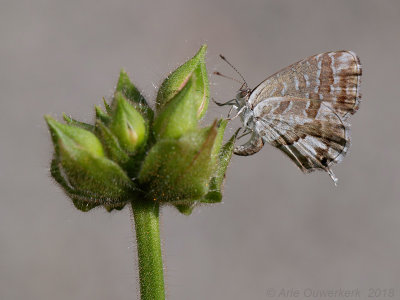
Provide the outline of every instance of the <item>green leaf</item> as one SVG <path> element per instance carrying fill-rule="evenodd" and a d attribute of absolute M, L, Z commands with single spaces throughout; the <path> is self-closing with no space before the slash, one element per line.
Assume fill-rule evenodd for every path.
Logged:
<path fill-rule="evenodd" d="M 94 127 L 93 125 L 78 121 L 72 118 L 64 113 L 63 114 L 63 118 L 68 125 L 72 125 L 90 131 L 94 131 Z"/>
<path fill-rule="evenodd" d="M 82 211 L 83 212 L 87 212 L 96 207 L 100 205 L 101 204 L 92 203 L 80 200 L 74 197 L 72 197 L 70 196 L 72 201 L 74 205 L 77 209 Z"/>
<path fill-rule="evenodd" d="M 97 120 L 99 120 L 106 125 L 109 124 L 109 123 L 111 119 L 109 115 L 103 111 L 100 107 L 96 105 L 95 107 L 96 119 Z"/>
<path fill-rule="evenodd" d="M 197 203 L 198 202 L 192 202 L 194 203 L 186 204 L 178 204 L 174 205 L 178 210 L 181 213 L 188 216 L 189 215 L 193 212 L 193 210 L 195 207 Z"/>
<path fill-rule="evenodd" d="M 108 114 L 110 115 L 112 112 L 111 106 L 107 103 L 105 98 L 103 96 L 103 103 L 107 113 Z"/>
<path fill-rule="evenodd" d="M 220 119 L 222 120 L 218 120 L 217 125 L 217 135 L 215 143 L 213 148 L 212 153 L 215 157 L 217 157 L 221 149 L 223 141 L 223 139 L 228 120 L 224 119 Z"/>
<path fill-rule="evenodd" d="M 104 205 L 105 209 L 109 212 L 113 212 L 111 211 L 116 210 L 120 211 L 121 210 L 126 206 L 127 202 L 125 202 L 121 204 L 109 205 Z"/>

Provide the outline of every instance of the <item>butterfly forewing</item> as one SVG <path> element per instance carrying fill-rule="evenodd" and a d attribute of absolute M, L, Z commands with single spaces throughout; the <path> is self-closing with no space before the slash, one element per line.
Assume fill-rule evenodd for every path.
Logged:
<path fill-rule="evenodd" d="M 362 70 L 360 62 L 355 53 L 351 51 L 338 51 L 334 52 L 328 52 L 312 56 L 291 65 L 276 73 L 268 78 L 256 87 L 252 92 L 249 99 L 249 103 L 253 108 L 260 102 L 268 98 L 273 97 L 291 96 L 305 99 L 324 100 L 325 105 L 329 106 L 340 116 L 345 119 L 351 114 L 355 113 L 359 106 L 360 96 L 359 87 Z M 310 109 L 314 111 L 321 105 L 315 101 Z"/>

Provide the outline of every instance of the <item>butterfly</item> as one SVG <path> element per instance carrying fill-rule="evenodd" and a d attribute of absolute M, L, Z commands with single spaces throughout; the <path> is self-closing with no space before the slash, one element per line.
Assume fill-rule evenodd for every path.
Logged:
<path fill-rule="evenodd" d="M 337 179 L 330 167 L 340 162 L 348 152 L 350 144 L 350 127 L 348 120 L 359 108 L 361 96 L 360 91 L 360 80 L 362 73 L 362 67 L 358 57 L 353 51 L 335 51 L 314 55 L 299 61 L 281 70 L 266 79 L 253 89 L 249 88 L 242 75 L 221 55 L 224 60 L 240 75 L 244 82 L 237 94 L 235 99 L 219 105 L 232 105 L 242 120 L 245 134 L 251 134 L 251 138 L 243 145 L 238 146 L 233 150 L 236 155 L 246 156 L 255 154 L 267 143 L 281 150 L 305 173 L 321 170 L 328 172 L 336 185 Z"/>

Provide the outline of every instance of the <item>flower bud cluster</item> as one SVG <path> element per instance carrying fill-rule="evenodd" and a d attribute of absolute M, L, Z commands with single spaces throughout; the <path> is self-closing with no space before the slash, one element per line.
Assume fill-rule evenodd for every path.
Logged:
<path fill-rule="evenodd" d="M 156 201 L 163 204 L 172 204 L 183 214 L 190 214 L 197 204 L 220 202 L 222 198 L 221 187 L 233 150 L 235 135 L 223 146 L 223 137 L 228 120 L 217 120 L 210 126 L 203 128 L 199 127 L 198 122 L 206 112 L 209 100 L 209 88 L 205 62 L 206 45 L 203 45 L 195 56 L 170 74 L 164 81 L 158 91 L 155 115 L 144 98 L 130 80 L 126 72 L 121 71 L 114 95 L 110 104 L 104 101 L 105 108 L 95 107 L 96 116 L 94 125 L 83 123 L 64 115 L 65 124 L 58 122 L 49 116 L 45 117 L 51 134 L 55 152 L 51 167 L 51 175 L 59 183 L 78 209 L 87 211 L 97 206 L 103 206 L 109 211 L 122 208 L 130 201 Z"/>

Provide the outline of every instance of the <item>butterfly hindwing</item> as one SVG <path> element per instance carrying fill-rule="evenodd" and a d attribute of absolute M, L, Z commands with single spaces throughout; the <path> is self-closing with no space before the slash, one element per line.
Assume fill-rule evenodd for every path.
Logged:
<path fill-rule="evenodd" d="M 337 113 L 322 100 L 312 100 L 303 98 L 287 97 L 271 97 L 257 104 L 254 108 L 255 131 L 264 141 L 269 143 L 281 150 L 290 157 L 303 172 L 309 172 L 319 168 L 328 171 L 332 164 L 340 162 L 347 152 L 350 144 L 350 131 L 349 127 Z"/>

